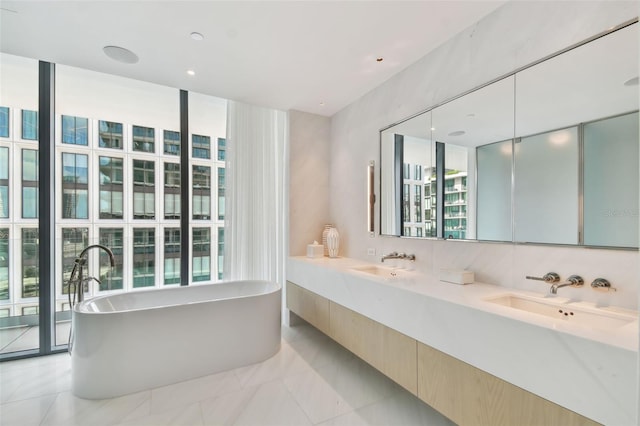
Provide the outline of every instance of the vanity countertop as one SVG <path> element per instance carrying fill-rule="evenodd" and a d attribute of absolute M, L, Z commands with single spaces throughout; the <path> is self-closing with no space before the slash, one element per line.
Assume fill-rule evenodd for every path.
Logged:
<path fill-rule="evenodd" d="M 439 281 L 437 277 L 401 269 L 393 270 L 384 265 L 346 258 L 322 258 L 290 257 L 287 266 L 287 279 L 303 287 L 439 350 L 565 407 L 605 424 L 635 424 L 637 413 L 637 377 L 639 329 L 637 312 L 615 307 L 596 307 L 591 303 L 571 301 L 561 296 L 555 297 L 478 282 L 464 286 Z M 609 326 L 604 322 L 581 324 L 567 316 L 567 321 L 494 303 L 490 300 L 510 295 L 550 304 L 630 319 L 625 325 Z"/>

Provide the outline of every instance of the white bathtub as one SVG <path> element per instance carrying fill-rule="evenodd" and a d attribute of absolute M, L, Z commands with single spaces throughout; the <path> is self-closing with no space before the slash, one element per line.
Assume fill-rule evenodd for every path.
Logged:
<path fill-rule="evenodd" d="M 231 369 L 263 361 L 279 351 L 281 338 L 281 285 L 264 281 L 237 281 L 216 284 L 148 290 L 99 297 L 79 303 L 73 310 L 72 383 L 72 393 L 80 398 L 97 399 L 114 397 Z"/>

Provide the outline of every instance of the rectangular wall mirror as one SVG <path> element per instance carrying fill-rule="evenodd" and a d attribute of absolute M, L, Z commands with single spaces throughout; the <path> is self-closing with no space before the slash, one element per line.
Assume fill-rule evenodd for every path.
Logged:
<path fill-rule="evenodd" d="M 540 62 L 381 131 L 380 136 L 380 232 L 384 235 L 591 246 L 625 248 L 638 248 L 639 141 L 638 130 L 638 26 L 635 22 Z"/>

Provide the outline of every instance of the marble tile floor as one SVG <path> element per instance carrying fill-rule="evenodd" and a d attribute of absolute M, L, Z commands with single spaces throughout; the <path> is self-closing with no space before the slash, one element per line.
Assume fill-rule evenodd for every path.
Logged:
<path fill-rule="evenodd" d="M 70 356 L 65 354 L 0 363 L 0 425 L 202 425 L 382 425 L 386 426 L 407 425 L 449 426 L 454 424 L 308 324 L 290 328 L 283 325 L 281 350 L 273 357 L 261 363 L 117 398 L 102 400 L 85 400 L 74 397 L 70 391 L 71 385 Z"/>

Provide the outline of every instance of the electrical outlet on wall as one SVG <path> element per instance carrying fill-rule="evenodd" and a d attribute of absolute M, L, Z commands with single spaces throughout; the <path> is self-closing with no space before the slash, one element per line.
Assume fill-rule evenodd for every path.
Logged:
<path fill-rule="evenodd" d="M 368 248 L 367 251 L 367 255 L 370 256 L 375 256 L 376 252 L 375 248 Z"/>

